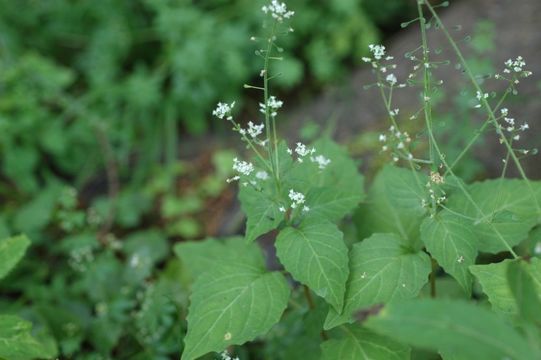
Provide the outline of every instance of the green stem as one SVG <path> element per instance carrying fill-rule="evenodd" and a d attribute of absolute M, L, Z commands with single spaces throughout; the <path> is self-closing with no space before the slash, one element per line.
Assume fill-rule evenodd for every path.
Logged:
<path fill-rule="evenodd" d="M 489 121 L 494 125 L 500 136 L 503 143 L 507 149 L 522 178 L 526 183 L 536 205 L 537 215 L 541 217 L 541 207 L 530 182 L 525 173 L 520 161 L 513 150 L 509 142 L 499 129 L 499 124 L 498 124 L 493 110 L 487 100 L 482 95 L 481 100 L 482 105 L 485 109 L 489 117 Z M 453 49 L 476 91 L 482 94 L 484 94 L 474 75 L 455 41 L 453 39 L 445 26 L 431 4 L 425 0 L 424 3 L 431 13 Z"/>
<path fill-rule="evenodd" d="M 487 119 L 479 129 L 461 152 L 453 162 L 451 165 L 451 168 L 455 168 L 455 167 L 460 161 L 463 157 L 470 149 L 477 140 L 490 124 L 489 119 Z M 510 86 L 501 97 L 495 107 L 496 110 L 499 109 L 501 105 L 505 100 L 510 91 Z M 448 174 L 446 173 L 443 175 L 445 176 Z"/>
<path fill-rule="evenodd" d="M 452 176 L 456 178 L 456 176 L 451 168 L 445 159 L 445 157 L 441 151 L 435 137 L 429 122 L 425 119 L 426 124 L 429 137 L 440 160 L 447 170 L 448 173 Z M 467 190 L 462 183 L 463 182 L 458 181 L 457 184 L 460 189 L 463 193 L 469 202 L 473 205 L 476 210 L 481 216 L 483 218 L 487 217 L 482 210 L 471 196 Z M 499 231 L 494 227 L 492 223 L 489 223 L 494 231 L 497 235 L 507 250 L 511 253 L 514 258 L 518 258 L 517 254 L 516 254 L 512 248 L 503 237 Z M 420 18 L 424 18 L 424 16 L 421 8 L 419 4 L 420 14 Z M 424 3 L 431 9 L 430 5 L 426 2 Z M 443 26 L 441 23 L 440 26 L 443 30 Z M 421 25 L 425 22 L 421 21 Z M 433 13 L 436 18 L 435 12 L 433 12 Z M 456 46 L 456 44 L 452 43 Z"/>
<path fill-rule="evenodd" d="M 263 75 L 264 88 L 265 120 L 266 133 L 268 141 L 267 150 L 272 169 L 273 169 L 272 173 L 277 184 L 279 183 L 278 166 L 277 162 L 278 160 L 276 140 L 276 133 L 275 128 L 273 131 L 274 126 L 271 126 L 271 117 L 272 119 L 274 124 L 274 117 L 271 116 L 268 104 L 269 96 L 269 64 L 274 43 L 274 38 L 278 21 L 274 21 L 272 30 L 268 40 L 267 48 L 265 52 Z M 273 161 L 273 144 L 276 154 L 276 159 Z M 274 137 L 270 135 L 274 133 Z"/>

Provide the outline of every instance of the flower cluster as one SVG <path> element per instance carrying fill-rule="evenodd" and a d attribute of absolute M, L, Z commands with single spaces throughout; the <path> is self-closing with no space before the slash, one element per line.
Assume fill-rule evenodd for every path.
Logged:
<path fill-rule="evenodd" d="M 303 159 L 302 158 L 310 154 L 314 154 L 316 152 L 315 148 L 312 148 L 310 149 L 305 145 L 299 142 L 298 142 L 294 151 L 299 156 L 298 161 L 302 163 L 303 161 Z"/>
<path fill-rule="evenodd" d="M 503 70 L 503 75 L 499 74 L 495 74 L 495 79 L 503 79 L 508 81 L 514 84 L 518 84 L 520 82 L 518 78 L 525 78 L 530 77 L 533 73 L 530 71 L 524 69 L 526 63 L 521 55 L 514 59 L 509 59 L 505 62 L 505 66 Z M 511 80 L 505 76 L 512 76 Z"/>
<path fill-rule="evenodd" d="M 386 48 L 382 45 L 378 45 L 370 44 L 369 47 L 370 52 L 371 52 L 376 60 L 381 60 L 385 55 Z"/>
<path fill-rule="evenodd" d="M 396 85 L 397 81 L 397 79 L 395 75 L 393 74 L 389 74 L 388 76 L 387 74 L 386 81 L 392 86 Z"/>
<path fill-rule="evenodd" d="M 270 4 L 262 7 L 262 11 L 266 14 L 269 14 L 275 19 L 279 22 L 283 22 L 284 19 L 289 19 L 294 15 L 294 11 L 289 11 L 285 3 L 281 3 L 276 0 L 272 0 Z"/>
<path fill-rule="evenodd" d="M 331 160 L 320 154 L 316 156 L 316 149 L 312 147 L 310 148 L 304 144 L 298 141 L 294 150 L 288 148 L 287 151 L 292 156 L 294 152 L 297 156 L 297 160 L 299 163 L 303 163 L 305 158 L 309 156 L 309 160 L 313 163 L 317 164 L 320 170 L 324 170 L 331 162 Z"/>
<path fill-rule="evenodd" d="M 441 205 L 447 200 L 447 195 L 445 191 L 440 186 L 445 183 L 444 177 L 437 171 L 431 171 L 430 175 L 429 180 L 426 184 L 426 188 L 428 189 L 428 202 L 426 199 L 422 199 L 421 206 L 427 208 L 431 205 L 434 207 Z"/>
<path fill-rule="evenodd" d="M 233 167 L 232 165 L 233 170 L 237 172 L 238 174 L 226 180 L 229 183 L 240 180 L 240 176 L 249 176 L 253 173 L 255 169 L 253 164 L 249 162 L 245 161 L 241 161 L 237 158 L 234 158 L 233 161 Z M 246 181 L 243 185 L 247 185 Z"/>
<path fill-rule="evenodd" d="M 235 101 L 230 104 L 224 103 L 219 102 L 216 109 L 212 112 L 212 114 L 220 119 L 224 119 L 224 116 L 230 122 L 233 118 L 231 114 L 231 112 L 235 105 Z"/>
<path fill-rule="evenodd" d="M 331 162 L 331 160 L 327 158 L 326 158 L 322 155 L 316 155 L 318 156 L 313 157 L 315 156 L 310 157 L 310 159 L 312 162 L 317 164 L 319 169 L 322 170 L 324 170 Z"/>
<path fill-rule="evenodd" d="M 438 185 L 442 184 L 445 182 L 444 178 L 440 173 L 436 171 L 432 171 L 430 174 L 430 181 L 435 184 Z"/>
<path fill-rule="evenodd" d="M 508 116 L 509 112 L 507 108 L 502 108 L 500 111 L 501 115 L 499 119 L 503 119 L 503 124 L 498 124 L 500 133 L 503 137 L 503 131 L 508 132 L 513 140 L 518 141 L 520 138 L 520 132 L 523 132 L 529 129 L 529 123 L 524 123 L 519 126 L 516 125 L 515 119 Z M 503 139 L 500 139 L 500 142 L 503 142 Z"/>
<path fill-rule="evenodd" d="M 477 91 L 476 94 L 476 99 L 477 99 L 479 103 L 476 106 L 475 104 L 475 108 L 479 108 L 483 105 L 481 105 L 481 101 L 482 99 L 486 99 L 490 96 L 489 95 L 488 93 L 483 93 L 479 91 Z"/>
<path fill-rule="evenodd" d="M 414 155 L 407 149 L 412 140 L 408 132 L 402 132 L 396 129 L 394 125 L 389 128 L 388 134 L 383 133 L 379 135 L 379 141 L 383 143 L 382 148 L 383 153 L 392 150 L 393 161 L 396 162 L 402 157 L 408 160 L 412 160 Z M 396 113 L 398 113 L 398 109 L 395 109 Z"/>
<path fill-rule="evenodd" d="M 302 205 L 302 211 L 307 213 L 310 209 L 305 203 L 305 195 L 299 192 L 297 192 L 290 188 L 288 196 L 291 201 L 290 208 L 293 209 L 301 208 Z M 287 209 L 283 206 L 282 205 L 279 209 L 280 212 L 284 212 L 285 213 Z"/>
<path fill-rule="evenodd" d="M 254 139 L 263 132 L 264 126 L 265 128 L 264 124 L 257 125 L 253 125 L 255 124 L 252 121 L 248 122 L 248 129 L 240 129 L 239 131 L 243 136 L 247 133 Z"/>
<path fill-rule="evenodd" d="M 267 108 L 270 112 L 270 116 L 275 117 L 277 114 L 277 110 L 281 108 L 283 105 L 283 101 L 278 100 L 275 96 L 270 96 L 268 99 L 266 104 L 262 103 L 259 104 L 260 108 L 260 112 L 264 114 L 267 112 Z"/>
<path fill-rule="evenodd" d="M 243 175 L 248 176 L 254 171 L 254 167 L 253 164 L 245 161 L 240 161 L 236 158 L 234 158 L 234 160 L 233 169 L 238 172 L 238 173 Z"/>
<path fill-rule="evenodd" d="M 381 61 L 390 61 L 395 58 L 391 56 L 385 56 L 385 46 L 381 45 L 369 45 L 369 49 L 372 54 L 372 57 L 363 57 L 362 59 L 364 62 L 371 63 L 372 67 L 376 70 L 384 74 L 388 72 L 388 70 L 397 68 L 397 64 L 382 64 Z M 389 85 L 391 87 L 398 86 L 396 87 L 402 88 L 406 86 L 406 84 L 398 84 L 398 80 L 395 74 L 389 73 L 385 78 L 385 83 L 378 83 L 379 86 L 385 85 Z"/>

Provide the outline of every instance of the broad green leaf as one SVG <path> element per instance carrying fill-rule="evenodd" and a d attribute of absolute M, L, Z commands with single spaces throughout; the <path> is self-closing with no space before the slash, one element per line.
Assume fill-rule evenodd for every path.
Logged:
<path fill-rule="evenodd" d="M 517 304 L 519 314 L 524 321 L 536 323 L 541 325 L 541 291 L 538 291 L 531 275 L 531 270 L 530 265 L 521 261 L 515 261 L 508 264 L 507 275 L 507 280 L 513 296 Z M 539 262 L 536 258 L 534 261 Z"/>
<path fill-rule="evenodd" d="M 471 294 L 472 284 L 472 277 L 468 267 L 474 264 L 477 254 L 477 239 L 475 234 L 472 229 L 473 225 L 468 221 L 450 212 L 445 210 L 433 217 L 429 217 L 424 220 L 421 227 L 421 238 L 427 249 L 448 274 L 452 276 L 457 280 L 464 290 L 466 294 Z"/>
<path fill-rule="evenodd" d="M 420 249 L 419 232 L 419 227 L 426 212 L 422 205 L 422 200 L 426 197 L 424 185 L 428 181 L 426 175 L 406 169 L 391 166 L 387 166 L 377 175 L 369 191 L 367 203 L 362 205 L 356 216 L 356 221 L 362 234 L 365 238 L 375 233 L 394 233 L 405 239 L 409 239 L 409 243 Z"/>
<path fill-rule="evenodd" d="M 272 326 L 278 322 L 287 305 L 290 292 L 289 287 L 283 275 L 277 272 L 267 272 L 264 266 L 263 259 L 259 256 L 251 261 L 245 261 L 242 257 L 227 264 L 223 263 L 200 275 L 194 283 L 187 320 L 189 329 L 185 338 L 185 349 L 182 356 L 182 360 L 191 360 L 212 351 L 219 352 L 232 345 L 240 345 L 268 332 Z"/>
<path fill-rule="evenodd" d="M 284 214 L 279 211 L 281 205 L 274 192 L 271 184 L 259 191 L 250 186 L 240 186 L 239 198 L 243 210 L 247 217 L 246 230 L 246 240 L 250 242 L 256 239 L 260 236 L 278 227 L 278 226 L 284 218 Z M 270 184 L 270 180 L 266 181 Z"/>
<path fill-rule="evenodd" d="M 361 199 L 360 194 L 356 194 L 349 191 L 339 190 L 333 187 L 320 187 L 309 191 L 306 196 L 306 201 L 310 208 L 309 216 L 317 216 L 322 217 L 334 222 L 338 221 L 342 218 L 358 205 Z"/>
<path fill-rule="evenodd" d="M 201 241 L 188 241 L 177 244 L 174 248 L 175 253 L 182 261 L 193 279 L 219 265 L 223 263 L 234 263 L 238 261 L 248 262 L 255 265 L 260 264 L 262 260 L 262 256 L 261 252 L 257 246 L 248 246 L 242 237 L 233 237 L 223 240 L 224 241 L 211 238 Z"/>
<path fill-rule="evenodd" d="M 0 315 L 0 359 L 19 360 L 50 359 L 56 357 L 56 350 L 52 349 L 38 341 L 31 334 L 32 324 L 13 315 Z"/>
<path fill-rule="evenodd" d="M 515 260 L 505 260 L 499 263 L 484 265 L 476 265 L 470 266 L 471 272 L 478 280 L 482 287 L 483 291 L 488 297 L 488 299 L 495 311 L 512 315 L 518 314 L 518 307 L 508 282 L 507 275 L 509 264 Z M 541 259 L 532 258 L 530 264 L 524 267 L 529 271 L 536 288 L 537 294 L 541 297 Z"/>
<path fill-rule="evenodd" d="M 295 190 L 301 189 L 306 195 L 307 204 L 310 208 L 310 215 L 320 215 L 331 221 L 338 221 L 353 210 L 364 197 L 364 180 L 358 169 L 357 165 L 343 148 L 328 138 L 314 142 L 313 147 L 317 151 L 313 156 L 322 155 L 331 162 L 323 169 L 319 169 L 318 165 L 308 158 L 304 158 L 302 163 L 297 161 L 284 178 L 284 182 Z"/>
<path fill-rule="evenodd" d="M 376 332 L 396 340 L 410 345 L 442 352 L 466 359 L 487 360 L 499 359 L 528 360 L 540 359 L 541 354 L 535 354 L 525 339 L 512 327 L 496 314 L 477 305 L 461 301 L 421 299 L 393 303 L 388 305 L 376 316 L 369 318 L 365 326 Z"/>
<path fill-rule="evenodd" d="M 460 193 L 450 196 L 447 206 L 451 209 L 473 219 L 474 230 L 479 240 L 479 250 L 484 252 L 495 253 L 508 250 L 512 247 L 517 245 L 527 237 L 528 233 L 534 225 L 538 224 L 541 216 L 538 212 L 536 201 L 541 200 L 541 186 L 539 182 L 531 182 L 534 192 L 533 196 L 527 184 L 523 180 L 497 179 L 472 184 L 467 188 L 472 200 L 476 203 L 475 207 L 465 194 Z"/>
<path fill-rule="evenodd" d="M 340 328 L 345 334 L 341 338 L 329 340 L 322 343 L 322 355 L 321 360 L 404 360 L 410 359 L 410 354 L 411 350 L 409 347 L 396 342 L 386 337 L 376 334 L 369 330 L 358 325 L 346 325 Z"/>
<path fill-rule="evenodd" d="M 431 264 L 429 256 L 422 252 L 413 253 L 408 250 L 406 241 L 393 234 L 376 234 L 361 242 L 355 244 L 350 252 L 350 273 L 347 285 L 343 311 L 330 310 L 325 323 L 325 328 L 329 329 L 344 323 L 352 321 L 352 315 L 357 311 L 377 304 L 416 297 L 426 282 L 431 269 Z"/>
<path fill-rule="evenodd" d="M 23 235 L 19 236 L 13 237 L 0 241 L 0 280 L 4 277 L 10 272 L 24 255 L 30 243 L 29 239 L 26 236 Z"/>
<path fill-rule="evenodd" d="M 287 227 L 280 232 L 275 243 L 278 257 L 288 272 L 298 281 L 308 286 L 318 295 L 322 297 L 332 306 L 336 309 L 341 309 L 343 304 L 345 288 L 349 272 L 348 263 L 348 251 L 343 239 L 343 235 L 334 224 L 317 218 L 307 218 L 297 227 Z"/>
<path fill-rule="evenodd" d="M 293 307 L 289 307 L 279 322 L 265 337 L 265 345 L 258 357 L 262 359 L 282 359 L 286 360 L 305 359 L 320 359 L 321 355 L 321 331 L 326 314 L 328 311 L 329 305 L 322 299 L 318 297 L 313 298 L 315 306 L 312 310 L 307 306 Z M 298 291 L 292 294 L 291 302 L 299 302 L 302 304 L 307 303 L 302 291 Z"/>

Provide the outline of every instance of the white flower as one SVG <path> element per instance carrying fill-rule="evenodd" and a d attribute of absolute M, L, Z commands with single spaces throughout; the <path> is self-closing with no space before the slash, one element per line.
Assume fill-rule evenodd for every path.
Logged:
<path fill-rule="evenodd" d="M 283 105 L 283 101 L 277 100 L 275 96 L 270 96 L 268 100 L 267 105 L 272 109 L 276 110 L 282 107 Z"/>
<path fill-rule="evenodd" d="M 386 77 L 386 81 L 392 86 L 393 86 L 397 83 L 397 79 L 395 75 L 394 74 L 390 74 Z"/>
<path fill-rule="evenodd" d="M 371 51 L 374 56 L 374 57 L 376 60 L 380 60 L 384 55 L 385 57 L 385 46 L 381 45 L 376 45 L 370 44 L 369 46 L 369 50 Z"/>
<path fill-rule="evenodd" d="M 227 120 L 232 120 L 232 116 L 230 114 L 235 105 L 235 101 L 230 104 L 218 102 L 216 109 L 212 112 L 212 114 L 220 119 L 222 119 L 227 115 L 228 115 Z"/>
<path fill-rule="evenodd" d="M 267 180 L 269 177 L 268 173 L 265 171 L 258 171 L 255 176 L 257 178 L 261 180 Z"/>
<path fill-rule="evenodd" d="M 305 197 L 302 193 L 298 192 L 293 191 L 295 190 L 290 189 L 288 196 L 292 201 L 291 208 L 295 209 L 296 208 L 301 205 L 305 203 Z"/>
<path fill-rule="evenodd" d="M 314 157 L 312 157 L 310 158 L 312 162 L 317 163 L 320 170 L 322 170 L 324 169 L 330 164 L 331 160 L 327 158 L 326 158 L 322 155 L 318 155 Z"/>
<path fill-rule="evenodd" d="M 282 23 L 283 19 L 288 19 L 290 18 L 294 15 L 294 11 L 288 11 L 285 3 L 280 3 L 280 2 L 276 0 L 272 0 L 270 4 L 262 7 L 262 10 L 265 14 L 270 13 L 273 18 Z"/>
<path fill-rule="evenodd" d="M 477 90 L 476 97 L 479 101 L 482 99 L 486 99 L 490 96 L 489 95 L 488 93 L 482 93 L 478 91 Z"/>
<path fill-rule="evenodd" d="M 254 170 L 254 168 L 253 164 L 244 161 L 240 161 L 236 158 L 234 158 L 234 160 L 233 169 L 239 173 L 246 176 L 250 175 Z"/>
<path fill-rule="evenodd" d="M 264 124 L 256 125 L 254 125 L 251 121 L 247 123 L 249 127 L 247 131 L 248 131 L 248 133 L 252 138 L 256 138 L 257 136 L 261 134 L 264 128 Z"/>
<path fill-rule="evenodd" d="M 514 125 L 515 123 L 515 122 L 514 118 L 512 118 L 504 117 L 504 121 L 511 125 Z"/>
<path fill-rule="evenodd" d="M 310 154 L 314 154 L 316 150 L 313 148 L 310 149 L 305 145 L 299 142 L 296 145 L 295 151 L 300 158 L 298 159 L 300 163 L 301 161 L 302 163 L 302 157 L 304 157 Z"/>
<path fill-rule="evenodd" d="M 268 100 L 267 99 L 267 104 L 259 103 L 260 108 L 260 112 L 265 114 L 267 112 L 267 108 L 270 109 L 271 113 L 270 113 L 273 117 L 277 115 L 277 110 L 283 106 L 283 101 L 277 100 L 275 96 L 270 96 Z"/>

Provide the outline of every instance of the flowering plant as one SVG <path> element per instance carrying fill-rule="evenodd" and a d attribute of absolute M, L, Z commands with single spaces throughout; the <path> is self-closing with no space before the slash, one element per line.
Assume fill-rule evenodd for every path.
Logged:
<path fill-rule="evenodd" d="M 255 157 L 253 162 L 235 158 L 233 166 L 236 174 L 227 181 L 239 183 L 239 198 L 247 218 L 245 237 L 180 244 L 175 248 L 182 261 L 195 270 L 183 359 L 191 360 L 212 351 L 220 352 L 264 336 L 269 343 L 285 344 L 284 337 L 293 337 L 293 346 L 301 356 L 328 359 L 409 359 L 413 348 L 423 348 L 439 353 L 443 358 L 516 359 L 535 359 L 540 357 L 541 260 L 531 257 L 537 250 L 520 248 L 525 239 L 538 235 L 541 222 L 541 183 L 528 180 L 520 163 L 521 157 L 529 154 L 529 150 L 515 148 L 521 133 L 529 129 L 528 123 L 518 124 L 501 105 L 507 96 L 514 93 L 521 80 L 531 75 L 521 57 L 506 62 L 503 71 L 493 78 L 506 82 L 508 88 L 494 106 L 492 96 L 483 89 L 432 5 L 426 0 L 418 0 L 421 46 L 406 57 L 414 63 L 412 73 L 403 81 L 392 71 L 396 68 L 383 45 L 370 45 L 371 56 L 362 59 L 373 68 L 390 123 L 388 131 L 379 135 L 383 151 L 394 163 L 383 168 L 373 181 L 367 194 L 363 192 L 364 181 L 355 163 L 339 145 L 324 137 L 310 145 L 299 142 L 290 147 L 278 138 L 276 121 L 283 102 L 270 94 L 270 82 L 277 74 L 269 74 L 269 62 L 280 61 L 278 37 L 293 30 L 285 24 L 295 15 L 284 3 L 274 0 L 261 9 L 268 15 L 267 35 L 260 40 L 264 47 L 255 52 L 263 61 L 262 86 L 248 85 L 244 87 L 262 92 L 264 100 L 260 104 L 263 122 L 251 121 L 245 129 L 234 119 L 234 103 L 219 103 L 213 115 L 229 122 Z M 435 79 L 434 69 L 441 63 L 432 59 L 427 37 L 428 22 L 425 11 L 450 42 L 476 93 L 472 111 L 484 110 L 488 118 L 456 159 L 448 159 L 442 151 L 432 124 L 433 96 L 442 82 Z M 485 130 L 491 128 L 507 151 L 502 178 L 466 185 L 453 170 Z M 422 120 L 423 131 L 413 136 L 402 129 L 400 109 L 393 107 L 393 95 L 401 88 L 419 88 L 421 107 L 406 121 Z M 464 301 L 437 299 L 437 289 L 441 279 L 451 280 L 466 299 L 487 295 L 494 311 Z M 272 237 L 280 265 L 270 272 L 262 253 L 254 241 L 265 233 Z M 355 210 L 358 239 L 347 242 L 340 221 Z M 490 254 L 504 253 L 507 260 L 492 264 L 476 264 L 479 253 Z M 504 179 L 510 162 L 520 171 L 521 179 Z M 302 330 L 288 327 L 290 318 L 303 324 Z M 281 349 L 272 358 L 296 358 Z M 513 326 L 494 312 L 502 312 L 515 321 Z M 426 151 L 417 144 L 424 139 L 428 145 Z M 473 287 L 474 279 L 481 285 L 482 291 Z M 297 303 L 303 295 L 307 305 Z"/>

